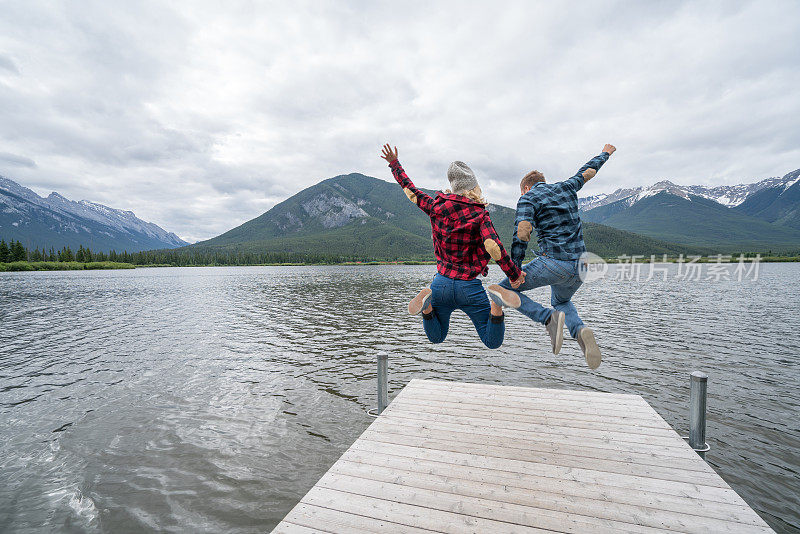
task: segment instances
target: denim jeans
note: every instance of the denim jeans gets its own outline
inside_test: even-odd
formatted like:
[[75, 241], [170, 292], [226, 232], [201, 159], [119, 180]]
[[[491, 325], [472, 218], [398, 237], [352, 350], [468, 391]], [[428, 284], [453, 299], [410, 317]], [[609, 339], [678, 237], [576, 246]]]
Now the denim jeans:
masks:
[[466, 313], [472, 321], [481, 341], [490, 349], [498, 348], [503, 343], [505, 328], [503, 317], [493, 317], [490, 313], [490, 303], [481, 281], [477, 279], [469, 280], [460, 280], [449, 278], [437, 273], [431, 284], [433, 313], [431, 318], [423, 318], [423, 326], [428, 339], [433, 343], [440, 343], [444, 341], [449, 329], [450, 316], [454, 310], [459, 309]]
[[[575, 338], [584, 324], [578, 315], [576, 308], [570, 299], [583, 283], [579, 274], [580, 260], [563, 261], [543, 256], [539, 256], [523, 267], [526, 277], [524, 284], [515, 290], [520, 293], [521, 305], [518, 311], [536, 321], [543, 324], [547, 321], [553, 311], [532, 300], [520, 292], [535, 288], [549, 285], [551, 289], [551, 303], [552, 307], [565, 313], [565, 323], [572, 337]], [[507, 277], [499, 285], [508, 289], [512, 289]]]

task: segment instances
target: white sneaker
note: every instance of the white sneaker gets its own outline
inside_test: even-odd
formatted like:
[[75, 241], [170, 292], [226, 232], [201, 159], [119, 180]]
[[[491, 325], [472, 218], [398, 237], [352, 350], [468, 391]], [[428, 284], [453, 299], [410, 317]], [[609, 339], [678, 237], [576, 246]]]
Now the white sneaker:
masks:
[[502, 287], [494, 283], [487, 288], [487, 292], [490, 299], [497, 305], [502, 307], [517, 308], [521, 307], [521, 301], [518, 293], [515, 292]]
[[432, 299], [432, 290], [429, 288], [424, 288], [409, 302], [408, 309], [409, 314], [414, 315], [418, 315], [429, 306]]
[[578, 343], [583, 351], [588, 365], [591, 369], [595, 369], [599, 367], [601, 363], [601, 355], [599, 347], [596, 342], [593, 332], [590, 328], [584, 327], [579, 332], [577, 338]]
[[563, 341], [563, 331], [565, 320], [565, 313], [558, 310], [553, 310], [549, 320], [545, 327], [551, 339], [553, 354], [558, 354], [561, 349]]

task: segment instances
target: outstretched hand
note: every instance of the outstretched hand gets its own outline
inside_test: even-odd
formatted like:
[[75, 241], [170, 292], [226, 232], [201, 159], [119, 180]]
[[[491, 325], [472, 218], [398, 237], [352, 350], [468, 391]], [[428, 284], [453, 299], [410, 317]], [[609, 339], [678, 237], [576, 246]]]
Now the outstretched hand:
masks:
[[518, 289], [525, 281], [525, 272], [522, 272], [519, 278], [514, 281], [510, 281], [510, 284], [513, 289]]
[[607, 152], [610, 155], [614, 153], [616, 149], [612, 144], [605, 144], [604, 149], [603, 147], [603, 152]]
[[393, 151], [389, 144], [385, 144], [382, 149], [382, 153], [381, 157], [390, 163], [398, 159], [398, 151], [396, 146]]

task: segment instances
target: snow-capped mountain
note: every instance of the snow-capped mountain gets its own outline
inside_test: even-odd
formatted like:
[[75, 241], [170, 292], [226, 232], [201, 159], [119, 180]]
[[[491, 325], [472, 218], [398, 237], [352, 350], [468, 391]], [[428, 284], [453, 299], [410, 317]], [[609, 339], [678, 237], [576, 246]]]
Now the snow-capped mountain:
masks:
[[748, 215], [762, 219], [772, 223], [800, 229], [800, 168], [782, 178], [780, 182], [773, 186], [764, 188], [748, 196], [746, 200], [734, 208], [736, 210]]
[[713, 187], [699, 186], [684, 186], [675, 184], [667, 180], [661, 181], [651, 186], [628, 189], [619, 189], [610, 194], [599, 194], [579, 199], [579, 207], [585, 211], [626, 199], [630, 206], [638, 201], [663, 191], [688, 199], [693, 195], [707, 198], [728, 207], [734, 207], [740, 205], [751, 195], [761, 190], [781, 186], [787, 189], [791, 184], [794, 173], [790, 173], [782, 177], [771, 177], [755, 183], [734, 185], [730, 186], [726, 185]]
[[55, 192], [46, 197], [41, 197], [31, 190], [9, 179], [0, 176], [0, 237], [6, 239], [17, 239], [30, 247], [86, 246], [96, 250], [138, 251], [159, 248], [176, 248], [187, 244], [176, 235], [163, 229], [156, 224], [139, 219], [133, 212], [113, 208], [85, 200], [72, 201]]

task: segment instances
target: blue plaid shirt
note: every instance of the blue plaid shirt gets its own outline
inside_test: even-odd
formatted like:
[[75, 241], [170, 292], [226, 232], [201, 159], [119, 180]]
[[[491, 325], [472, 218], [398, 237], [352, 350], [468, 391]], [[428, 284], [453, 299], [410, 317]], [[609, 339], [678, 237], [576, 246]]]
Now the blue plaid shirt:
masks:
[[[580, 168], [576, 174], [565, 181], [554, 183], [537, 183], [527, 193], [520, 197], [517, 207], [515, 227], [524, 221], [529, 221], [536, 230], [541, 255], [561, 260], [576, 260], [586, 251], [582, 233], [582, 227], [578, 207], [577, 193], [584, 184], [583, 172], [590, 168], [596, 171], [610, 158], [608, 152], [603, 152]], [[521, 267], [528, 243], [519, 239], [515, 228], [511, 251], [512, 261]]]

